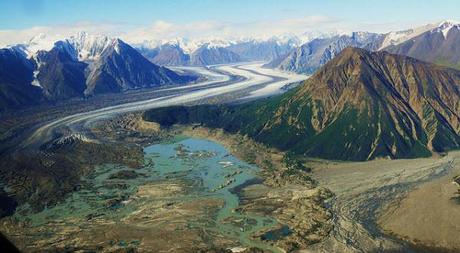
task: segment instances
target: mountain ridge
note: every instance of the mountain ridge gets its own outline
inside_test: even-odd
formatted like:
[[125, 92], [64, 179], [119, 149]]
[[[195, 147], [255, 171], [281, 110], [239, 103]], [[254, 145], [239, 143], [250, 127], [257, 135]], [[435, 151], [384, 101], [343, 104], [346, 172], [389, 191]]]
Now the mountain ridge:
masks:
[[380, 157], [399, 158], [408, 158], [430, 156], [432, 152], [443, 152], [460, 146], [460, 119], [460, 71], [420, 61], [409, 57], [382, 52], [372, 52], [356, 48], [346, 48], [336, 57], [325, 65], [300, 86], [280, 96], [271, 99], [238, 106], [211, 106], [179, 107], [155, 109], [145, 113], [144, 119], [168, 125], [179, 123], [200, 123], [211, 128], [222, 128], [227, 131], [245, 134], [256, 140], [281, 149], [314, 157], [343, 160], [368, 160]]
[[[40, 38], [36, 38], [31, 42], [32, 50], [28, 45], [22, 44], [2, 49], [0, 63], [1, 68], [5, 70], [0, 72], [1, 89], [0, 102], [3, 108], [27, 106], [38, 103], [61, 100], [78, 97], [84, 97], [102, 93], [121, 92], [131, 89], [146, 88], [172, 84], [182, 84], [193, 81], [197, 77], [186, 75], [180, 75], [169, 69], [155, 65], [146, 59], [136, 50], [119, 39], [115, 39], [104, 36], [91, 36], [86, 33], [80, 33], [75, 36], [54, 43], [51, 49], [34, 51], [38, 44], [47, 44], [40, 42]], [[12, 78], [11, 73], [20, 73], [20, 77]]]
[[450, 67], [460, 69], [460, 23], [449, 21], [443, 21], [439, 25], [404, 42], [396, 45], [389, 46], [381, 50], [387, 51], [391, 53], [405, 55], [429, 62], [431, 62]]
[[[442, 26], [446, 21], [438, 23], [430, 24], [400, 31], [392, 31], [387, 33], [353, 32], [350, 34], [344, 34], [333, 36], [314, 39], [306, 43], [301, 45], [285, 55], [273, 60], [265, 65], [267, 68], [274, 68], [301, 73], [311, 74], [317, 70], [323, 65], [329, 61], [343, 49], [347, 47], [358, 47], [373, 51], [378, 51], [397, 46], [411, 40], [416, 37], [424, 33]], [[403, 54], [417, 58], [419, 58], [409, 54]]]

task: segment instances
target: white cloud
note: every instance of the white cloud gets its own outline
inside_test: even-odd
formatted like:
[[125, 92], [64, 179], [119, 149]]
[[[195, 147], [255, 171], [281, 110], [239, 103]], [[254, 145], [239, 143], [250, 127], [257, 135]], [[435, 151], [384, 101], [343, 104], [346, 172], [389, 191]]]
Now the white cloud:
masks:
[[146, 40], [167, 40], [179, 37], [184, 37], [192, 39], [201, 38], [227, 38], [250, 37], [270, 37], [275, 35], [304, 33], [310, 30], [332, 29], [337, 25], [338, 21], [324, 16], [310, 16], [304, 18], [251, 22], [241, 23], [206, 21], [195, 22], [184, 24], [170, 23], [163, 21], [158, 21], [149, 26], [139, 28], [124, 34], [125, 39], [131, 42], [137, 43]]
[[242, 23], [234, 22], [204, 21], [200, 21], [182, 24], [158, 20], [147, 26], [135, 26], [127, 24], [107, 23], [98, 24], [89, 22], [82, 22], [70, 25], [40, 26], [19, 30], [0, 30], [0, 46], [2, 46], [24, 42], [40, 33], [46, 33], [48, 37], [58, 39], [68, 37], [82, 31], [119, 37], [130, 43], [139, 43], [152, 40], [169, 40], [181, 37], [192, 39], [226, 39], [246, 37], [265, 38], [271, 37], [276, 35], [291, 34], [300, 34], [310, 32], [340, 32], [363, 31], [385, 32], [404, 29], [420, 24], [421, 23], [403, 24], [398, 23], [376, 24], [370, 23], [358, 24], [323, 16], [308, 16], [301, 18], [296, 18], [277, 20], [268, 20]]
[[106, 24], [96, 24], [88, 22], [80, 22], [75, 24], [69, 25], [43, 26], [38, 26], [25, 29], [11, 30], [0, 30], [0, 46], [2, 47], [14, 44], [27, 42], [32, 38], [40, 34], [46, 34], [48, 39], [52, 40], [56, 40], [66, 38], [72, 35], [74, 35], [80, 31], [86, 31], [90, 33], [99, 33], [108, 35], [113, 36], [118, 36], [123, 29], [126, 29], [126, 25], [105, 23]]

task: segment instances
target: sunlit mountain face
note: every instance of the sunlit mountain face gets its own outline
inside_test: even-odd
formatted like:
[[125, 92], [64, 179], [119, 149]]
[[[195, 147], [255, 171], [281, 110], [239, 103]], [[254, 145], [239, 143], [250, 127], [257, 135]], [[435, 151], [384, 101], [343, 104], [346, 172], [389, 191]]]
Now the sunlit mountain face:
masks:
[[441, 4], [423, 0], [396, 3], [354, 0], [321, 2], [303, 1], [160, 1], [5, 1], [0, 2], [0, 203], [0, 252], [375, 252], [459, 252], [460, 193], [460, 68], [458, 2], [447, 0]]

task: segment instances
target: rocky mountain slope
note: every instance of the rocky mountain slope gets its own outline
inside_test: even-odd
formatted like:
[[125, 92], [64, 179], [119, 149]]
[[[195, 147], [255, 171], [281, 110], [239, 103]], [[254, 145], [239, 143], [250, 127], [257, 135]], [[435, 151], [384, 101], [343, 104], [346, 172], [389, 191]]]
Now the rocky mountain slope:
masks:
[[152, 87], [170, 84], [181, 83], [185, 83], [193, 80], [193, 77], [187, 76], [181, 76], [170, 70], [164, 67], [157, 66], [146, 59], [138, 52], [130, 46], [117, 38], [113, 43], [111, 47], [104, 51], [99, 59], [94, 64], [86, 82], [86, 86], [85, 95], [110, 92], [117, 92], [131, 89]]
[[152, 61], [152, 62], [161, 66], [175, 66], [194, 65], [199, 66], [203, 65], [232, 63], [239, 61], [269, 61], [284, 56], [294, 48], [299, 45], [300, 41], [296, 36], [292, 37], [281, 38], [275, 37], [267, 39], [243, 39], [234, 41], [230, 40], [204, 41], [200, 41], [192, 42], [185, 39], [178, 39], [173, 41], [145, 43], [137, 45], [136, 49], [145, 57]]
[[136, 50], [121, 40], [102, 36], [89, 35], [85, 33], [80, 33], [75, 36], [54, 43], [50, 49], [46, 43], [39, 40], [46, 37], [34, 38], [29, 44], [21, 44], [0, 50], [0, 83], [1, 87], [0, 102], [2, 109], [9, 107], [22, 106], [45, 101], [53, 101], [110, 92], [119, 92], [131, 89], [154, 87], [171, 84], [181, 84], [193, 81], [197, 77], [180, 75], [166, 68], [157, 66], [146, 59]]
[[192, 53], [190, 57], [190, 64], [199, 66], [206, 65], [210, 65], [226, 63], [232, 63], [242, 61], [239, 55], [225, 48], [221, 47], [216, 47], [209, 44], [204, 44]]
[[223, 128], [228, 131], [246, 134], [259, 141], [281, 149], [316, 157], [346, 160], [365, 160], [381, 157], [399, 158], [429, 156], [432, 151], [440, 152], [460, 147], [459, 131], [460, 97], [460, 71], [422, 62], [413, 58], [381, 52], [373, 53], [359, 48], [346, 48], [336, 57], [325, 65], [302, 85], [280, 96], [269, 100], [236, 106], [207, 106], [163, 108], [150, 111], [145, 114], [145, 118], [166, 125], [177, 123], [202, 123], [209, 127]]
[[384, 39], [384, 35], [380, 34], [363, 32], [355, 32], [350, 35], [343, 35], [326, 38], [315, 39], [291, 51], [288, 55], [274, 60], [266, 65], [268, 67], [277, 68], [288, 71], [294, 71], [294, 72], [311, 74], [336, 56], [346, 47], [355, 47], [364, 48], [370, 50], [375, 50], [379, 48]]
[[439, 25], [435, 23], [430, 23], [432, 24], [428, 24], [408, 29], [399, 31], [392, 31], [385, 34], [384, 33], [384, 38], [380, 46], [379, 50], [380, 50], [387, 47], [400, 44], [409, 40], [423, 33], [433, 29]]
[[40, 88], [31, 84], [33, 80], [33, 72], [34, 66], [33, 62], [28, 60], [21, 51], [14, 48], [6, 48], [4, 49], [0, 49], [0, 108], [3, 108], [22, 105], [30, 105], [38, 103], [42, 98]]
[[163, 66], [178, 66], [189, 65], [190, 61], [190, 55], [184, 52], [184, 51], [179, 45], [175, 44], [171, 44], [167, 43], [156, 48], [152, 49], [142, 47], [137, 49], [141, 54], [152, 62], [158, 65]]
[[382, 49], [391, 53], [399, 54], [413, 57], [425, 61], [456, 68], [460, 68], [460, 24], [449, 21], [445, 21], [440, 23], [437, 27], [431, 29], [411, 39], [399, 44], [390, 46]]
[[62, 41], [58, 41], [50, 51], [39, 51], [35, 57], [34, 61], [37, 66], [36, 84], [40, 86], [43, 90], [43, 95], [50, 100], [58, 100], [67, 99], [73, 97], [82, 97], [86, 87], [85, 82], [85, 69], [88, 65], [86, 63], [78, 61], [77, 56], [77, 52], [69, 43]]

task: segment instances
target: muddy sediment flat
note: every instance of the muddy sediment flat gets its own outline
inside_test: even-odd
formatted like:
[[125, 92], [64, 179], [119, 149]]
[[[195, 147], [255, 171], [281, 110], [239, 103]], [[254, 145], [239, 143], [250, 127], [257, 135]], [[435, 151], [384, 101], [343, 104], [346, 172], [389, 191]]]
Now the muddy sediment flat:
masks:
[[427, 183], [418, 186], [400, 201], [396, 201], [382, 212], [378, 220], [379, 225], [383, 230], [396, 236], [407, 240], [416, 245], [422, 245], [454, 252], [460, 250], [460, 204], [456, 198], [459, 187], [453, 181], [453, 177], [460, 174], [460, 165], [457, 161], [453, 165], [452, 170], [446, 175]]
[[230, 190], [257, 177], [258, 168], [244, 162], [229, 154], [223, 146], [210, 141], [179, 136], [168, 142], [149, 146], [144, 149], [145, 156], [144, 166], [134, 170], [118, 164], [107, 164], [96, 167], [93, 173], [82, 178], [81, 186], [63, 202], [37, 213], [32, 212], [27, 204], [20, 207], [15, 215], [1, 221], [0, 228], [21, 249], [27, 252], [38, 248], [44, 250], [99, 250], [134, 249], [145, 252], [186, 252], [215, 247], [225, 249], [236, 247], [256, 247], [275, 252], [280, 252], [277, 248], [251, 236], [260, 230], [267, 229], [277, 224], [276, 220], [268, 216], [235, 212], [239, 204], [239, 197]]
[[[366, 162], [352, 162], [314, 161], [314, 178], [318, 180], [322, 186], [327, 187], [335, 194], [335, 198], [329, 203], [334, 215], [334, 229], [328, 239], [314, 246], [311, 252], [330, 252], [331, 250], [339, 252], [377, 252], [392, 251], [417, 252], [413, 247], [398, 238], [383, 231], [380, 225], [396, 234], [402, 234], [417, 230], [417, 222], [422, 226], [423, 221], [429, 217], [430, 211], [425, 215], [414, 202], [423, 201], [424, 190], [433, 193], [445, 194], [443, 202], [453, 208], [452, 203], [445, 198], [454, 190], [451, 186], [441, 189], [434, 186], [446, 183], [452, 171], [458, 168], [457, 160], [460, 156], [459, 151], [454, 151], [443, 157], [436, 157], [415, 159], [387, 160], [377, 160]], [[453, 232], [454, 225], [450, 228], [438, 223], [434, 219], [426, 225], [425, 236], [432, 235], [439, 230], [444, 230], [435, 241], [437, 246], [441, 245], [444, 239], [441, 234]], [[421, 207], [427, 209], [433, 209], [438, 201], [434, 201], [435, 196], [430, 196]], [[451, 213], [431, 210], [432, 216], [443, 215], [445, 218], [438, 218], [447, 224]], [[437, 182], [441, 178], [445, 178], [446, 182], [430, 186], [433, 182]], [[384, 222], [379, 222], [377, 217], [385, 217]], [[391, 214], [384, 213], [391, 209]], [[416, 233], [423, 233], [423, 228]], [[395, 208], [395, 203], [401, 205]], [[405, 222], [398, 223], [406, 218]], [[409, 219], [410, 214], [414, 215]], [[404, 212], [408, 213], [400, 216]]]
[[[377, 160], [366, 162], [342, 162], [306, 159], [304, 163], [313, 168], [313, 173], [289, 170], [283, 162], [284, 153], [264, 146], [238, 134], [230, 135], [219, 129], [212, 130], [198, 126], [184, 126], [164, 131], [155, 124], [147, 124], [137, 117], [129, 117], [105, 126], [109, 129], [99, 133], [119, 133], [111, 130], [126, 124], [126, 136], [138, 136], [130, 140], [134, 142], [142, 137], [139, 132], [149, 135], [153, 132], [161, 132], [161, 143], [148, 139], [137, 143], [146, 143], [143, 166], [132, 168], [119, 164], [105, 164], [96, 166], [93, 173], [84, 176], [78, 189], [62, 203], [35, 214], [25, 205], [12, 217], [1, 220], [0, 229], [25, 251], [34, 249], [103, 251], [134, 250], [141, 252], [196, 252], [200, 250], [243, 250], [255, 247], [271, 252], [369, 252], [416, 252], [412, 244], [431, 245], [425, 238], [433, 234], [430, 230], [443, 229], [438, 238], [433, 237], [433, 245], [447, 247], [455, 244], [456, 222], [449, 223], [449, 218], [456, 220], [454, 201], [448, 198], [458, 188], [449, 181], [459, 172], [458, 159], [460, 152], [452, 152], [443, 157], [402, 160]], [[96, 135], [101, 139], [121, 142], [126, 140]]]

